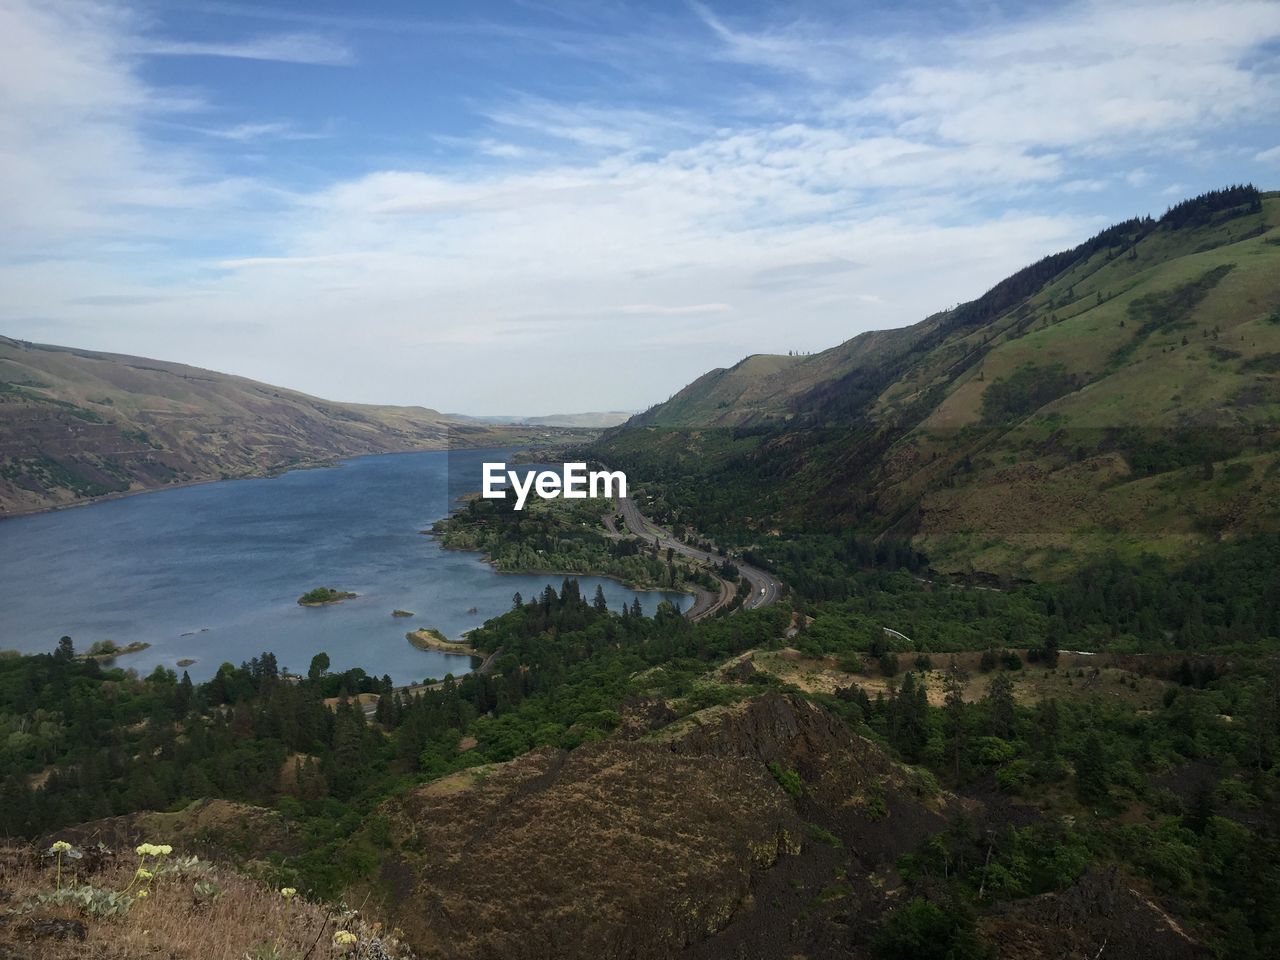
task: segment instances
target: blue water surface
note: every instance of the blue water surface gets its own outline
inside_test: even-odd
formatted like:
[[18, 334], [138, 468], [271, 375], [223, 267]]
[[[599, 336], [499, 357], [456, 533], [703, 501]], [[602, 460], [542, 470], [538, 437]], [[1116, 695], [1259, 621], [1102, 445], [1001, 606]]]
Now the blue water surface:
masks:
[[[335, 671], [355, 666], [402, 684], [469, 670], [470, 657], [417, 650], [404, 638], [407, 629], [432, 625], [451, 638], [510, 608], [515, 591], [528, 599], [564, 577], [497, 573], [475, 553], [447, 551], [421, 532], [446, 513], [459, 495], [478, 489], [482, 461], [508, 460], [509, 450], [417, 453], [363, 457], [330, 468], [294, 471], [274, 478], [219, 482], [156, 492], [0, 522], [0, 650], [51, 651], [62, 634], [71, 635], [80, 651], [99, 640], [150, 642], [150, 649], [118, 659], [118, 664], [146, 673], [159, 664], [180, 671], [177, 660], [194, 659], [187, 669], [195, 682], [210, 678], [222, 662], [239, 663], [265, 651], [274, 652], [280, 665], [304, 673], [314, 653], [326, 651]], [[318, 584], [356, 592], [359, 598], [320, 608], [300, 608], [296, 597]], [[587, 597], [601, 584], [614, 610], [638, 594], [606, 578], [578, 577]], [[650, 614], [662, 599], [690, 602], [679, 594], [639, 592], [642, 607]], [[392, 618], [393, 608], [415, 612], [412, 619]]]

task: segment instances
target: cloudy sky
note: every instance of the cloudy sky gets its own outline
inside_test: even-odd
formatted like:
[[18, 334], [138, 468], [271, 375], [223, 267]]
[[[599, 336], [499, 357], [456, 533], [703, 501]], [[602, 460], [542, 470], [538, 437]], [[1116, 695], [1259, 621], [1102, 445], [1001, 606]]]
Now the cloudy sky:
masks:
[[1010, 271], [1130, 215], [1159, 212], [1182, 197], [1239, 180], [1280, 188], [1280, 2], [899, 3], [553, 0], [427, 4], [411, 0], [190, 2], [0, 0], [0, 332], [21, 338], [179, 360], [345, 400], [409, 403], [480, 414], [645, 408], [704, 371], [756, 352], [817, 351], [868, 329], [902, 325], [981, 292]]

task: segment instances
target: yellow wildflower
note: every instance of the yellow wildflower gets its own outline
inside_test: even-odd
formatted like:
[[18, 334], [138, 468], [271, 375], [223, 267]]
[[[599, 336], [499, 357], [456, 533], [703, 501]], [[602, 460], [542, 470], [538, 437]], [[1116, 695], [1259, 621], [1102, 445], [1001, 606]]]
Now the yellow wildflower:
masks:
[[297, 892], [296, 888], [289, 887], [281, 888], [280, 893], [284, 899], [289, 900], [295, 896]]
[[146, 898], [149, 894], [147, 889], [145, 888], [140, 890], [134, 895], [138, 898]]
[[143, 843], [135, 848], [135, 852], [140, 856], [146, 856], [155, 854], [158, 848], [154, 845], [149, 843]]
[[57, 868], [56, 879], [57, 889], [61, 891], [61, 865], [64, 853], [68, 853], [72, 851], [71, 845], [65, 841], [60, 840], [52, 843], [49, 853], [57, 855]]
[[154, 876], [153, 872], [142, 868], [139, 868], [136, 874], [137, 878], [142, 879], [150, 879]]
[[167, 856], [171, 854], [173, 850], [172, 845], [164, 844], [155, 848], [155, 854], [162, 856]]
[[349, 946], [358, 942], [358, 937], [354, 934], [345, 930], [340, 930], [335, 933], [334, 938], [335, 944], [342, 946]]

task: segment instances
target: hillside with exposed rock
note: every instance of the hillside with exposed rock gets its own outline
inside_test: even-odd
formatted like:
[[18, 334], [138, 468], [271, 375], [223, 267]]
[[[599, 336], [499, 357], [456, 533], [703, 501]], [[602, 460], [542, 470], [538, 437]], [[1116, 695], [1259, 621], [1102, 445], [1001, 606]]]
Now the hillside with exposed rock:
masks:
[[[633, 702], [618, 736], [572, 750], [542, 749], [497, 766], [470, 768], [413, 790], [385, 806], [392, 846], [378, 876], [390, 920], [424, 958], [504, 958], [817, 957], [850, 958], [868, 955], [868, 934], [900, 895], [894, 863], [957, 816], [1008, 822], [1009, 812], [943, 793], [822, 708], [789, 695], [768, 695], [674, 720], [659, 702]], [[1000, 917], [1006, 937], [1016, 921]]]

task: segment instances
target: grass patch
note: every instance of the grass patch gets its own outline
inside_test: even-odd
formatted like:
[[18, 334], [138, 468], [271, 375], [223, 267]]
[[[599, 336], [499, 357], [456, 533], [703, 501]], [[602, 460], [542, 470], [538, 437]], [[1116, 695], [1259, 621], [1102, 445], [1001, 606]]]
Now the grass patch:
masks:
[[782, 788], [791, 796], [798, 797], [804, 792], [804, 782], [797, 772], [783, 768], [777, 762], [770, 762], [767, 768]]

